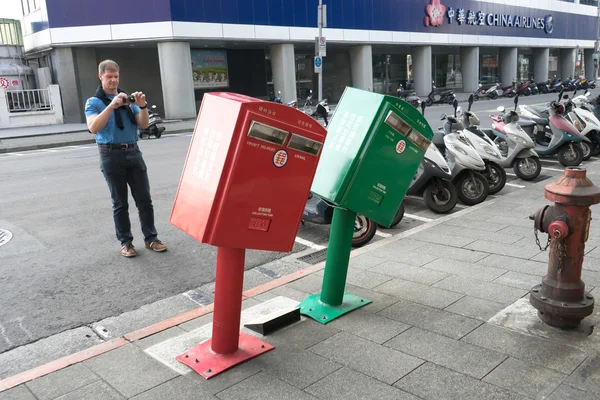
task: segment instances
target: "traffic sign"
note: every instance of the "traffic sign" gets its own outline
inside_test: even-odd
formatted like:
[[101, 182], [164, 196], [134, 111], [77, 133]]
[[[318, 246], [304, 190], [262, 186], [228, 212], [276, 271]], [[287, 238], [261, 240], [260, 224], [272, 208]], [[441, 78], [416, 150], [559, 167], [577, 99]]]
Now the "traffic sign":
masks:
[[322, 67], [323, 61], [321, 57], [319, 56], [315, 56], [314, 59], [314, 72], [319, 74], [322, 73]]
[[321, 57], [325, 57], [326, 55], [326, 39], [323, 35], [319, 37], [315, 37], [315, 54], [316, 54]]

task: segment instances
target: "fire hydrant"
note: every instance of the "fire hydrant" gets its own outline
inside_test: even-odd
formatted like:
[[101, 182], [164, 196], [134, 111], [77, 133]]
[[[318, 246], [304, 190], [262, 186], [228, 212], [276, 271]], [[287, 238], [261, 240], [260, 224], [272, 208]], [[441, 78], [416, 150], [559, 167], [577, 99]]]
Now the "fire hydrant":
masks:
[[[581, 278], [585, 244], [588, 238], [591, 215], [590, 206], [600, 202], [600, 188], [596, 186], [587, 178], [585, 168], [565, 168], [565, 174], [554, 182], [545, 186], [545, 197], [556, 204], [542, 207], [529, 219], [534, 220], [534, 230], [536, 242], [543, 252], [550, 246], [548, 270], [541, 283], [532, 288], [530, 294], [530, 302], [538, 311], [539, 318], [548, 325], [565, 329], [577, 327], [582, 320], [593, 312], [594, 304], [594, 297], [585, 290], [585, 285]], [[538, 231], [549, 234], [545, 249], [541, 246], [538, 237]]]

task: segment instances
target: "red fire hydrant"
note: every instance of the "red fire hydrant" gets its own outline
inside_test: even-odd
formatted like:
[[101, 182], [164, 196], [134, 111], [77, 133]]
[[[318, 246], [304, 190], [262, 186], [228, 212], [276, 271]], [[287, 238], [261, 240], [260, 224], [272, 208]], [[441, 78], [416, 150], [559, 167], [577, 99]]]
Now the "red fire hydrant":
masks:
[[[565, 168], [565, 174], [554, 182], [545, 186], [545, 197], [556, 204], [542, 207], [529, 219], [535, 220], [534, 229], [536, 242], [543, 252], [550, 246], [548, 270], [541, 283], [532, 288], [530, 294], [530, 302], [538, 311], [539, 318], [548, 325], [560, 328], [574, 328], [587, 316], [593, 312], [594, 304], [594, 297], [584, 290], [585, 285], [581, 278], [585, 244], [588, 238], [591, 215], [590, 206], [600, 202], [600, 188], [596, 186], [587, 178], [585, 168]], [[538, 237], [538, 230], [548, 234], [548, 240], [545, 248], [541, 248]]]

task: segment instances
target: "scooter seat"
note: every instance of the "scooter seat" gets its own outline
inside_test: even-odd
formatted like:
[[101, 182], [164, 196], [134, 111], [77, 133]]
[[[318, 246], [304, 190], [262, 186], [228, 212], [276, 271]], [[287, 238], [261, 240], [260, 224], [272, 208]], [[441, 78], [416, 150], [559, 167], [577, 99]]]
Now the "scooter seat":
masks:
[[542, 118], [548, 118], [549, 114], [548, 109], [544, 108], [545, 107], [533, 106], [526, 106], [524, 107], [528, 108], [533, 112], [537, 114]]

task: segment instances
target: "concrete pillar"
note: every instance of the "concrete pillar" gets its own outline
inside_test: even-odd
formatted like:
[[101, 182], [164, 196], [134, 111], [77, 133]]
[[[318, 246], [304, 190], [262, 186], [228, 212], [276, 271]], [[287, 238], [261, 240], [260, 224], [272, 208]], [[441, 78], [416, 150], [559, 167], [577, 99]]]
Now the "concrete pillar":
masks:
[[361, 46], [350, 47], [350, 65], [352, 80], [352, 86], [359, 89], [366, 90], [373, 90], [373, 68], [372, 49], [371, 45], [361, 45]]
[[[293, 100], [297, 100], [296, 81], [296, 71], [294, 45], [292, 44], [277, 44], [270, 46], [271, 62], [275, 95], [277, 95], [278, 91], [281, 91], [281, 97], [283, 104]], [[318, 97], [318, 93], [313, 91], [314, 98]]]
[[474, 92], [478, 88], [479, 78], [479, 47], [461, 47], [460, 52], [461, 70], [462, 76], [463, 92]]
[[575, 65], [576, 49], [566, 49], [562, 48], [564, 49], [560, 49], [560, 58], [559, 63], [560, 71], [560, 75], [563, 81], [567, 80], [569, 77], [573, 77], [575, 72]]
[[[64, 123], [79, 123], [84, 122], [83, 114], [85, 102], [88, 97], [92, 97], [94, 93], [89, 94], [84, 98], [80, 98], [80, 91], [78, 87], [78, 82], [76, 70], [76, 60], [74, 54], [73, 48], [67, 47], [63, 48], [55, 48], [52, 52], [51, 57], [55, 83], [59, 85], [61, 89], [61, 99], [63, 107], [64, 119]], [[95, 82], [99, 82], [96, 73]], [[97, 71], [97, 64], [93, 69]]]
[[419, 47], [413, 47], [411, 51], [412, 53], [412, 63], [413, 61], [412, 70], [413, 74], [414, 88], [419, 96], [426, 96], [431, 92], [432, 86], [432, 50], [431, 46], [421, 46]]
[[58, 85], [49, 85], [48, 89], [50, 96], [50, 100], [52, 103], [55, 114], [55, 119], [57, 124], [61, 124], [64, 123], [62, 102], [61, 102], [60, 89]]
[[533, 48], [533, 68], [534, 78], [536, 82], [543, 82], [548, 79], [549, 69], [549, 48]]
[[513, 81], [517, 79], [518, 56], [518, 52], [516, 47], [509, 48], [500, 48], [499, 51], [501, 82], [502, 86], [506, 86], [511, 85]]
[[584, 49], [584, 59], [585, 75], [586, 79], [590, 82], [594, 81], [596, 78], [596, 68], [594, 64], [594, 49]]
[[164, 119], [184, 119], [193, 118], [197, 117], [196, 110], [191, 55], [189, 42], [163, 42], [158, 44], [158, 54], [165, 115]]

